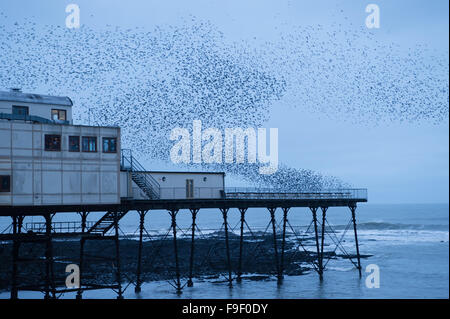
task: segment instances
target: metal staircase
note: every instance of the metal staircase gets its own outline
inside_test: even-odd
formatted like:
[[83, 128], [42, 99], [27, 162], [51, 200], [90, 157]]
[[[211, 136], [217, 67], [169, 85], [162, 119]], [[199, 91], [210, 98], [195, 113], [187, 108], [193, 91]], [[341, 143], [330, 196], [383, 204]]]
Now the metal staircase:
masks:
[[[115, 212], [108, 212], [100, 218], [92, 227], [88, 229], [87, 233], [95, 235], [105, 235], [114, 225], [114, 216]], [[127, 212], [118, 212], [118, 220], [119, 220], [124, 216], [125, 216]]]
[[151, 175], [147, 173], [145, 169], [132, 155], [131, 150], [127, 149], [123, 149], [121, 155], [121, 170], [131, 171], [131, 177], [134, 182], [145, 194], [149, 199], [160, 199], [160, 185]]
[[[160, 185], [150, 174], [146, 173], [145, 169], [132, 155], [131, 150], [127, 149], [123, 149], [121, 155], [121, 170], [130, 172], [132, 179], [135, 183], [145, 194], [150, 199], [160, 199]], [[94, 235], [105, 235], [114, 225], [114, 212], [108, 212], [98, 220], [93, 226], [89, 228], [87, 232]], [[118, 221], [127, 213], [125, 212], [118, 212]]]

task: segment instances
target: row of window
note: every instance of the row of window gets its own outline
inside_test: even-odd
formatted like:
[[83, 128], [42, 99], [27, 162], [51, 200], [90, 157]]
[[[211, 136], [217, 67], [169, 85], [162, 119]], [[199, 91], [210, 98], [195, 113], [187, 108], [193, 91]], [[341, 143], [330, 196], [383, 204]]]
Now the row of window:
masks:
[[[61, 151], [61, 135], [51, 134], [45, 134], [45, 151]], [[97, 137], [93, 136], [81, 136], [81, 152], [97, 152]], [[102, 137], [102, 149], [103, 153], [117, 153], [117, 138], [113, 137]], [[69, 152], [80, 152], [80, 136], [68, 136], [68, 148]]]
[[[57, 120], [66, 121], [67, 119], [67, 114], [66, 110], [58, 109], [51, 109], [51, 119], [53, 120]], [[13, 105], [12, 108], [12, 114], [27, 116], [29, 115], [29, 107], [25, 106], [19, 106]]]

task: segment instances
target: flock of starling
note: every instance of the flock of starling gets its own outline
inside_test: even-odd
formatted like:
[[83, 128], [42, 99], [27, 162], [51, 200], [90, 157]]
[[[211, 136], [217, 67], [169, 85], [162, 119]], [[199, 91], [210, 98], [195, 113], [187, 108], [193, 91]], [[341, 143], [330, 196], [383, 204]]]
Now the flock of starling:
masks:
[[[276, 112], [283, 112], [284, 105], [300, 108], [302, 112], [315, 112], [323, 116], [365, 123], [392, 121], [417, 121], [440, 122], [448, 120], [448, 55], [442, 56], [423, 47], [410, 48], [406, 52], [395, 45], [379, 41], [372, 33], [360, 29], [334, 28], [330, 31], [320, 26], [299, 27], [291, 32], [280, 34], [277, 41], [262, 43], [249, 41], [231, 42], [212, 23], [195, 20], [176, 26], [161, 26], [149, 31], [143, 28], [125, 29], [117, 27], [68, 29], [62, 26], [41, 26], [29, 20], [11, 25], [0, 25], [0, 88], [20, 87], [25, 92], [70, 96], [76, 106], [73, 116], [75, 122], [94, 125], [116, 125], [122, 128], [122, 146], [133, 149], [146, 164], [155, 161], [170, 162], [169, 154], [174, 142], [169, 139], [172, 128], [179, 127], [191, 129], [193, 120], [201, 120], [204, 127], [215, 127], [222, 130], [228, 127], [264, 127], [274, 107]], [[222, 171], [235, 176], [252, 185], [286, 189], [312, 190], [350, 186], [339, 179], [306, 169], [295, 168], [280, 164], [277, 172], [271, 175], [262, 175], [258, 173], [259, 164], [204, 164], [184, 164], [183, 169]]]

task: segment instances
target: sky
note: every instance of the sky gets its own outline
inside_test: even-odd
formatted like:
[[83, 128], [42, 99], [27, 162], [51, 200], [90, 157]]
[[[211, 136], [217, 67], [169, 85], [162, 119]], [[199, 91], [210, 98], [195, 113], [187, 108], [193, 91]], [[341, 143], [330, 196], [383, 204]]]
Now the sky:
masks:
[[[41, 26], [47, 25], [64, 26], [66, 17], [65, 6], [71, 3], [79, 4], [82, 24], [100, 30], [108, 26], [127, 28], [139, 27], [149, 31], [160, 25], [179, 25], [193, 18], [209, 22], [223, 33], [225, 41], [233, 42], [246, 41], [257, 43], [279, 40], [280, 33], [293, 31], [296, 27], [323, 26], [329, 30], [334, 29], [357, 28], [369, 33], [380, 43], [393, 44], [401, 51], [407, 52], [422, 47], [428, 49], [422, 58], [432, 61], [434, 56], [446, 56], [448, 65], [449, 10], [447, 1], [436, 0], [432, 1], [404, 0], [392, 1], [303, 1], [271, 0], [207, 1], [181, 0], [177, 1], [99, 0], [94, 1], [80, 0], [65, 1], [61, 0], [1, 0], [0, 9], [8, 18], [1, 17], [0, 25], [12, 27], [16, 21], [31, 19]], [[373, 203], [449, 203], [449, 147], [448, 98], [446, 119], [436, 122], [423, 120], [410, 122], [383, 119], [379, 121], [353, 121], [342, 116], [325, 116], [317, 112], [310, 112], [300, 107], [302, 99], [283, 98], [270, 105], [270, 117], [265, 126], [279, 128], [279, 160], [292, 167], [306, 168], [341, 178], [357, 187], [367, 187], [369, 191], [369, 201]], [[366, 7], [370, 3], [376, 3], [380, 9], [380, 29], [365, 29]], [[231, 179], [226, 184], [238, 183], [240, 181]]]

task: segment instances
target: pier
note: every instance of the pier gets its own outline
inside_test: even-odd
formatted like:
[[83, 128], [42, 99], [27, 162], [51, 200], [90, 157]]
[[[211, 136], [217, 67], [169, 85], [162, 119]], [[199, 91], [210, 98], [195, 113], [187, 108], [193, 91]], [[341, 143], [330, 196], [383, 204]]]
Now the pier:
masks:
[[[57, 298], [58, 295], [69, 292], [77, 292], [77, 298], [82, 298], [84, 291], [96, 289], [113, 289], [117, 294], [117, 298], [123, 298], [123, 279], [120, 263], [119, 234], [120, 220], [127, 214], [135, 213], [139, 214], [138, 237], [138, 247], [135, 278], [128, 278], [137, 293], [141, 292], [142, 278], [142, 254], [143, 240], [148, 234], [144, 225], [146, 218], [151, 218], [151, 210], [166, 210], [170, 216], [171, 225], [168, 233], [173, 239], [173, 257], [175, 264], [173, 287], [180, 295], [185, 287], [192, 287], [194, 283], [195, 242], [199, 235], [199, 229], [196, 223], [198, 215], [204, 209], [218, 209], [223, 220], [222, 226], [226, 265], [226, 281], [231, 288], [235, 282], [242, 282], [242, 266], [245, 243], [244, 229], [251, 229], [246, 220], [246, 211], [253, 208], [267, 208], [267, 214], [260, 217], [268, 221], [268, 230], [272, 232], [273, 240], [272, 256], [274, 273], [280, 285], [283, 281], [285, 261], [286, 233], [296, 234], [289, 221], [291, 208], [300, 207], [310, 208], [311, 216], [311, 228], [314, 234], [315, 248], [314, 260], [311, 264], [322, 281], [327, 260], [324, 249], [327, 232], [326, 228], [332, 227], [327, 220], [327, 212], [334, 207], [349, 207], [349, 226], [353, 226], [355, 249], [355, 254], [351, 255], [343, 251], [361, 275], [361, 264], [357, 230], [357, 204], [367, 202], [367, 189], [349, 189], [303, 192], [288, 192], [271, 189], [225, 188], [222, 198], [206, 199], [152, 199], [146, 200], [124, 199], [118, 204], [86, 205], [2, 206], [0, 210], [0, 216], [12, 219], [9, 233], [0, 234], [0, 242], [12, 241], [11, 298], [17, 299], [19, 291], [41, 291], [45, 298]], [[60, 240], [64, 238], [79, 240], [80, 247], [78, 264], [80, 268], [80, 286], [76, 288], [59, 287], [55, 284], [53, 267], [54, 261], [52, 244], [54, 239]], [[109, 256], [108, 261], [114, 264], [115, 282], [103, 285], [86, 283], [83, 277], [83, 269], [86, 261], [85, 244], [92, 241], [109, 241], [114, 248], [114, 256]], [[177, 237], [179, 232], [176, 215], [183, 210], [189, 211], [192, 218], [189, 235], [190, 239], [189, 268], [185, 279], [181, 274]], [[45, 278], [33, 285], [21, 285], [18, 279], [21, 263], [40, 262], [45, 264]], [[230, 226], [228, 220], [230, 210], [236, 210], [240, 213], [239, 232], [239, 254], [237, 262], [233, 265], [230, 247]], [[23, 243], [31, 243], [35, 245], [43, 245], [45, 253], [39, 259], [31, 260], [20, 256], [20, 248]], [[78, 213], [79, 220], [70, 222], [52, 222], [55, 214]], [[42, 216], [45, 221], [37, 223], [27, 223], [24, 219], [31, 216]], [[278, 209], [282, 212], [281, 231], [277, 231], [275, 213]], [[335, 236], [330, 238], [337, 249], [341, 247], [340, 239]], [[95, 213], [99, 217], [96, 222], [87, 221], [87, 216]], [[298, 249], [306, 250], [299, 237]]]

